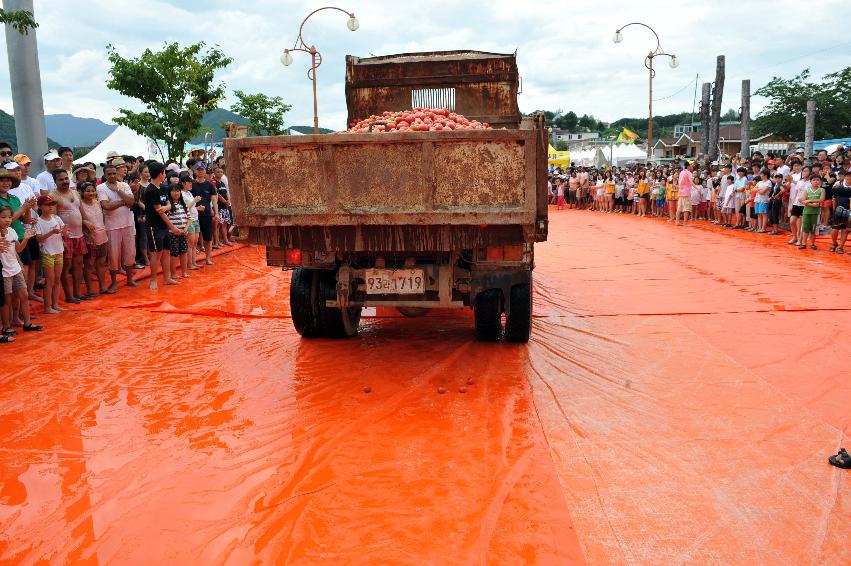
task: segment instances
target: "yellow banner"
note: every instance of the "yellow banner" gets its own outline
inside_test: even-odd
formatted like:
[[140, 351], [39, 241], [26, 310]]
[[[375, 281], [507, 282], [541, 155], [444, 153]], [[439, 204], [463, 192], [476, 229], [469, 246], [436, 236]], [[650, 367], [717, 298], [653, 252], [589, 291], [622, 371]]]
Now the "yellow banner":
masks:
[[635, 141], [639, 136], [634, 132], [625, 127], [624, 127], [622, 132], [619, 135], [616, 141], [622, 143], [631, 143]]

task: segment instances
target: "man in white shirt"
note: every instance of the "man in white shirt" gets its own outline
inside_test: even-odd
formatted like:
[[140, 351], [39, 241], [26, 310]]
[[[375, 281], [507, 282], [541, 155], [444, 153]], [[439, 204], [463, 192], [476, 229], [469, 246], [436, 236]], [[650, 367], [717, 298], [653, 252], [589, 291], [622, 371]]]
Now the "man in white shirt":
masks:
[[38, 181], [34, 178], [29, 176], [31, 165], [31, 159], [25, 154], [18, 154], [14, 156], [14, 161], [20, 165], [21, 184], [27, 184], [36, 196], [40, 194]]
[[127, 285], [133, 287], [139, 287], [133, 279], [136, 250], [135, 245], [135, 229], [132, 209], [134, 198], [132, 191], [126, 183], [117, 181], [117, 167], [111, 163], [104, 166], [104, 175], [107, 182], [97, 185], [97, 197], [101, 204], [104, 214], [104, 222], [108, 238], [108, 254], [111, 277], [111, 284], [105, 292], [111, 294], [115, 293], [117, 289], [117, 273], [123, 270], [127, 277]]
[[53, 170], [60, 168], [61, 160], [59, 154], [55, 151], [48, 151], [43, 157], [45, 166], [45, 170], [39, 174], [36, 178], [39, 184], [42, 194], [48, 194], [53, 192], [56, 187], [52, 174]]

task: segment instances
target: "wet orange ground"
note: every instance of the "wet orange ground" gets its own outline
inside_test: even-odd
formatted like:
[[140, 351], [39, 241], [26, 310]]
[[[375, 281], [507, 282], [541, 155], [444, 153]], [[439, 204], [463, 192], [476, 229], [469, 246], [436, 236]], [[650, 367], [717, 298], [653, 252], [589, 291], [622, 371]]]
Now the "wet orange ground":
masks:
[[851, 263], [848, 258], [790, 249], [777, 239], [701, 228], [676, 228], [664, 222], [587, 212], [553, 211], [549, 243], [537, 247], [534, 337], [528, 346], [474, 342], [469, 312], [450, 311], [415, 320], [381, 314], [364, 320], [362, 335], [348, 341], [301, 341], [287, 319], [288, 274], [265, 267], [261, 249], [244, 248], [218, 258], [217, 265], [179, 289], [125, 291], [57, 317], [41, 317], [49, 330], [2, 347], [0, 384], [0, 560], [10, 563], [233, 564], [261, 563], [316, 564], [813, 564], [851, 559], [851, 475], [825, 463], [851, 431], [851, 380], [848, 373], [851, 312]]

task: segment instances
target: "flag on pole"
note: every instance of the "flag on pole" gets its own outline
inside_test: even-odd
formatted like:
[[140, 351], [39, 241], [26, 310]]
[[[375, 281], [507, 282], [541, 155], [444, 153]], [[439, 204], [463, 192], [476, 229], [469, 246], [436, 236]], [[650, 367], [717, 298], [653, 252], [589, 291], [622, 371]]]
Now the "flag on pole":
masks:
[[635, 141], [639, 136], [634, 132], [625, 127], [624, 127], [622, 132], [619, 135], [616, 141], [623, 143], [631, 143]]

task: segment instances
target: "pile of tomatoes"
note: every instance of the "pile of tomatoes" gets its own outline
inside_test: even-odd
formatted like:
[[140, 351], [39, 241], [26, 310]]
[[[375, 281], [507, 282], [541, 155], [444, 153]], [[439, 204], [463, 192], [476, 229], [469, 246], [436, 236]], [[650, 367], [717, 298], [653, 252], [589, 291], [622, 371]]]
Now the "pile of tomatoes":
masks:
[[415, 108], [411, 110], [394, 112], [386, 111], [379, 115], [373, 115], [365, 119], [352, 124], [348, 131], [353, 133], [378, 132], [437, 131], [490, 129], [489, 123], [482, 123], [475, 120], [469, 120], [462, 115], [451, 112], [447, 109]]

